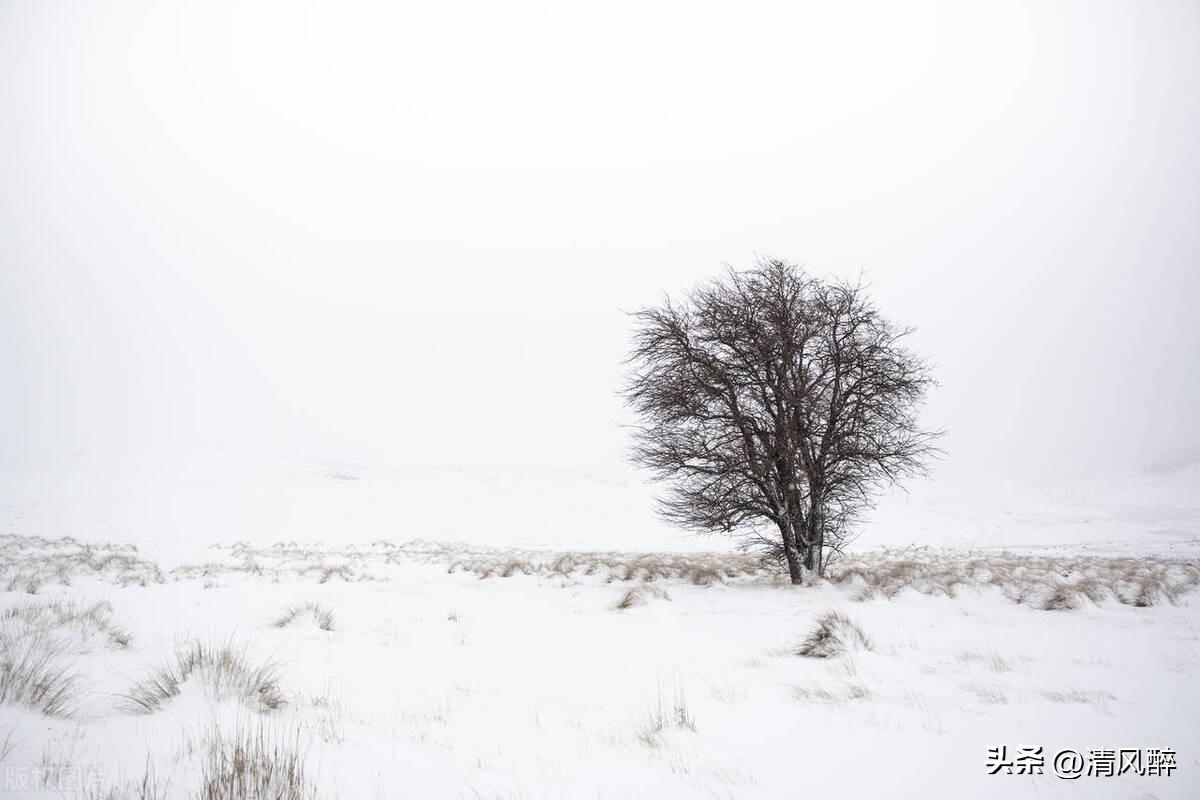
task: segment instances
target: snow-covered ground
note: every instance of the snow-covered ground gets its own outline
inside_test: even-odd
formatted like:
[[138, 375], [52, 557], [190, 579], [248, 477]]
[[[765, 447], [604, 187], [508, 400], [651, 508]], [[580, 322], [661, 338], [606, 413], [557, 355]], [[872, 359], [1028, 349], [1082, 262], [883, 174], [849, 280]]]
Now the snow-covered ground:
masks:
[[[490, 546], [641, 551], [723, 550], [732, 545], [721, 537], [696, 537], [664, 524], [654, 514], [655, 487], [639, 472], [510, 467], [386, 467], [223, 452], [176, 454], [166, 452], [132, 461], [96, 457], [0, 474], [0, 533], [132, 543], [159, 560], [192, 559], [209, 544], [245, 541], [266, 545], [281, 540], [363, 544], [379, 539], [461, 541]], [[1034, 487], [938, 477], [883, 498], [865, 526], [858, 543], [864, 547], [924, 545], [961, 548], [1080, 549], [1117, 553], [1200, 554], [1200, 462], [1169, 469]]]
[[[652, 521], [650, 491], [637, 482], [525, 470], [390, 470], [292, 465], [285, 471], [228, 473], [219, 480], [148, 470], [135, 479], [84, 471], [51, 489], [34, 477], [6, 481], [0, 635], [9, 675], [42, 664], [42, 677], [64, 674], [67, 683], [10, 683], [0, 710], [0, 789], [19, 797], [190, 797], [234, 774], [251, 775], [260, 749], [278, 766], [294, 765], [311, 796], [446, 798], [1144, 797], [1189, 798], [1200, 795], [1200, 605], [1196, 601], [1197, 474], [1195, 466], [1098, 485], [941, 502], [933, 492], [887, 498], [859, 542], [865, 556], [844, 566], [840, 581], [795, 589], [716, 540], [693, 540]], [[1175, 751], [1177, 764], [1171, 776], [1055, 777], [1055, 752], [1123, 749]], [[851, 619], [870, 642], [842, 628], [847, 647], [822, 657], [800, 656], [796, 649], [831, 609]], [[988, 774], [989, 748], [1044, 747], [1044, 774]], [[880, 551], [914, 544], [937, 544], [937, 550]], [[657, 551], [641, 558], [597, 551]]]

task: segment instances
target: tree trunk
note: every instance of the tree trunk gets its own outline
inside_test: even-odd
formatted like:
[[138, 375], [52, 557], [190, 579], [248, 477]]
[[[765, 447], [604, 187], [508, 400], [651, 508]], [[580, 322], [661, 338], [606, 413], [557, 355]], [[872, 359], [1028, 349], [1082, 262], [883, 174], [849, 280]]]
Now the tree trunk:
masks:
[[804, 568], [818, 578], [823, 576], [823, 560], [824, 534], [822, 516], [819, 510], [814, 508], [810, 513], [807, 527], [804, 538], [806, 546]]
[[808, 567], [811, 573], [819, 578], [823, 576], [823, 533], [818, 531], [809, 547], [807, 555]]
[[788, 521], [779, 523], [784, 546], [784, 551], [788, 567], [789, 575], [792, 584], [797, 585], [803, 583], [804, 571], [804, 559], [798, 545], [794, 527]]

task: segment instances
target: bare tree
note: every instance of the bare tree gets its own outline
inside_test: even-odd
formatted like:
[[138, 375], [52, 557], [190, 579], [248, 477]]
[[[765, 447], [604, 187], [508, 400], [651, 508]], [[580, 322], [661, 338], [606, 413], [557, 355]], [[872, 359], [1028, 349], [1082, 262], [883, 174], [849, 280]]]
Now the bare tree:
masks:
[[671, 301], [633, 313], [636, 323], [625, 399], [639, 416], [633, 460], [672, 485], [660, 508], [667, 519], [699, 531], [741, 531], [783, 557], [793, 583], [802, 582], [806, 572], [820, 576], [828, 553], [839, 551], [874, 492], [923, 469], [938, 433], [921, 429], [916, 412], [932, 382], [926, 363], [903, 345], [911, 329], [897, 327], [881, 316], [858, 283], [818, 280], [795, 265], [780, 260], [759, 260], [752, 270], [727, 272], [722, 278], [698, 287], [678, 303]]

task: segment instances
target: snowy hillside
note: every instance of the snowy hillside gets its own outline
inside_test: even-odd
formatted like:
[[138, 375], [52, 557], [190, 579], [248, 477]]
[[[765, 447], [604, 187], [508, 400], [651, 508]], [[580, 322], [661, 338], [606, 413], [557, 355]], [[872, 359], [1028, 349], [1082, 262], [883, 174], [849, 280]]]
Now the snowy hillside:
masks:
[[[377, 539], [460, 541], [480, 546], [641, 551], [728, 550], [732, 544], [721, 536], [697, 537], [663, 524], [655, 515], [655, 486], [634, 471], [588, 472], [547, 468], [393, 468], [254, 456], [188, 453], [186, 458], [168, 453], [136, 462], [84, 457], [69, 464], [0, 475], [0, 533], [134, 543], [162, 558], [182, 558], [213, 543], [296, 541], [363, 544]], [[919, 545], [962, 548], [1078, 548], [1117, 553], [1196, 553], [1200, 536], [1200, 465], [1193, 464], [1167, 471], [1143, 472], [1105, 480], [1037, 487], [932, 479], [886, 497], [864, 522], [858, 546], [868, 548]]]

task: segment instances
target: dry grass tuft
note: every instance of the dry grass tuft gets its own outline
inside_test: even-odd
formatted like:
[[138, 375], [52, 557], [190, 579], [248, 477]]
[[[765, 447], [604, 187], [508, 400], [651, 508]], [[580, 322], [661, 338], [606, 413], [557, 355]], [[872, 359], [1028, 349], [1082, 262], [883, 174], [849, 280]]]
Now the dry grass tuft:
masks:
[[1115, 696], [1104, 690], [1090, 691], [1072, 689], [1061, 691], [1043, 691], [1042, 693], [1050, 702], [1066, 704], [1100, 704], [1106, 701], [1115, 700]]
[[804, 702], [815, 702], [837, 704], [853, 701], [870, 699], [871, 691], [864, 684], [857, 682], [846, 682], [843, 686], [837, 689], [798, 687], [793, 690], [793, 697]]
[[328, 583], [332, 578], [337, 577], [344, 581], [348, 582], [354, 579], [354, 575], [352, 571], [344, 565], [325, 565], [317, 568], [318, 578], [318, 583], [323, 584]]
[[1110, 598], [1132, 606], [1151, 606], [1165, 602], [1177, 604], [1181, 597], [1200, 586], [1200, 565], [1193, 561], [1167, 558], [1139, 558], [1090, 556], [1048, 556], [1031, 554], [963, 552], [918, 548], [846, 554], [829, 570], [828, 579], [853, 591], [856, 600], [892, 599], [906, 589], [929, 595], [955, 596], [964, 589], [997, 589], [1013, 602], [1044, 610], [1073, 610], [1087, 603], [1099, 603]]
[[194, 642], [177, 651], [174, 662], [158, 668], [137, 681], [123, 697], [129, 710], [135, 713], [154, 713], [179, 694], [184, 684], [193, 678], [197, 679], [212, 699], [237, 698], [263, 713], [275, 710], [285, 704], [278, 682], [278, 666], [271, 660], [255, 666], [250, 663], [243, 649], [230, 644], [216, 646]]
[[0, 576], [7, 580], [8, 590], [36, 594], [42, 585], [49, 583], [69, 585], [75, 576], [88, 576], [106, 579], [120, 586], [137, 585], [143, 586], [164, 581], [164, 575], [157, 565], [136, 556], [137, 548], [131, 545], [81, 543], [70, 537], [54, 539], [8, 535], [2, 535], [0, 541]]
[[271, 624], [277, 628], [285, 628], [298, 618], [308, 616], [322, 630], [331, 632], [334, 628], [334, 618], [332, 610], [318, 603], [312, 601], [291, 606]]
[[974, 694], [979, 701], [986, 704], [1008, 704], [1008, 696], [1001, 687], [994, 685], [979, 683], [972, 683], [965, 686], [964, 689]]
[[95, 640], [100, 638], [104, 646], [115, 648], [127, 648], [132, 641], [132, 634], [113, 621], [111, 603], [102, 601], [88, 605], [79, 602], [56, 599], [44, 601], [31, 601], [7, 607], [0, 612], [0, 629], [11, 635], [22, 635], [35, 632], [50, 633], [72, 650], [83, 652], [90, 650]]
[[616, 609], [625, 610], [637, 606], [644, 605], [655, 599], [670, 600], [669, 594], [664, 590], [658, 587], [650, 585], [640, 585], [627, 590], [616, 605]]
[[67, 646], [42, 631], [20, 636], [0, 635], [0, 704], [10, 703], [24, 705], [50, 716], [69, 717], [78, 706], [79, 694], [76, 677], [62, 662]]
[[1080, 608], [1080, 594], [1071, 587], [1061, 584], [1057, 584], [1050, 587], [1044, 595], [1037, 603], [1037, 607], [1043, 610], [1070, 610]]
[[260, 724], [255, 731], [239, 726], [230, 736], [215, 728], [211, 736], [206, 759], [201, 769], [201, 786], [196, 796], [202, 800], [302, 800], [316, 797], [315, 791], [305, 773], [304, 758], [299, 745], [299, 734], [287, 741], [280, 741]]
[[[315, 578], [317, 582], [377, 580], [376, 570], [411, 563], [444, 565], [450, 573], [465, 571], [484, 579], [520, 575], [572, 579], [580, 576], [620, 582], [680, 581], [703, 585], [734, 581], [782, 582], [781, 566], [763, 555], [715, 553], [575, 552], [490, 548], [464, 544], [415, 540], [398, 545], [382, 540], [366, 546], [301, 545], [293, 541], [260, 548], [246, 543], [213, 547], [214, 561], [183, 565], [165, 574], [154, 564], [138, 557], [134, 547], [112, 544], [83, 544], [69, 538], [52, 539], [0, 535], [0, 588], [34, 594], [51, 582], [67, 584], [77, 575], [95, 576], [123, 586], [175, 580], [202, 579], [215, 586], [220, 575], [264, 576], [275, 581], [288, 577]], [[1200, 563], [1193, 559], [1046, 555], [911, 548], [841, 554], [830, 566], [826, 579], [847, 589], [856, 600], [891, 599], [906, 590], [950, 598], [967, 589], [998, 591], [1011, 600], [1036, 609], [1069, 610], [1108, 600], [1139, 607], [1175, 604], [1200, 586]]]
[[86, 795], [77, 795], [91, 800], [166, 800], [180, 795], [171, 791], [171, 778], [160, 779], [148, 754], [142, 778], [137, 782], [129, 781], [120, 786], [99, 786], [94, 784], [89, 787]]
[[38, 710], [50, 716], [68, 717], [77, 710], [81, 694], [75, 674], [66, 661], [70, 656], [88, 653], [97, 647], [126, 648], [133, 639], [128, 631], [113, 622], [111, 605], [104, 601], [90, 605], [57, 599], [26, 601], [0, 610], [0, 703], [16, 703]]
[[993, 672], [1000, 673], [1013, 671], [1014, 667], [1012, 663], [993, 650], [972, 650], [961, 652], [958, 657], [963, 662], [980, 662]]
[[581, 552], [559, 552], [500, 550], [447, 545], [436, 548], [422, 542], [420, 549], [409, 549], [408, 545], [393, 550], [388, 559], [396, 563], [402, 554], [417, 560], [448, 561], [448, 572], [467, 571], [483, 578], [511, 576], [515, 574], [562, 577], [579, 575], [604, 577], [609, 580], [650, 582], [657, 580], [682, 580], [698, 585], [721, 583], [740, 578], [775, 578], [779, 569], [758, 556], [706, 553], [673, 554], [661, 553]]
[[36, 595], [39, 591], [42, 585], [42, 579], [36, 575], [29, 575], [19, 572], [14, 572], [9, 575], [7, 587], [7, 591], [11, 592], [16, 591], [21, 591], [30, 595]]
[[849, 650], [873, 650], [873, 644], [858, 625], [840, 612], [828, 611], [818, 617], [816, 626], [800, 643], [795, 650], [796, 655], [811, 658], [827, 658], [839, 655]]
[[664, 699], [661, 683], [658, 687], [656, 704], [648, 713], [645, 721], [638, 733], [639, 740], [648, 747], [658, 748], [662, 743], [661, 738], [664, 732], [670, 729], [679, 729], [696, 732], [695, 720], [683, 690], [677, 683], [673, 686], [671, 698]]

